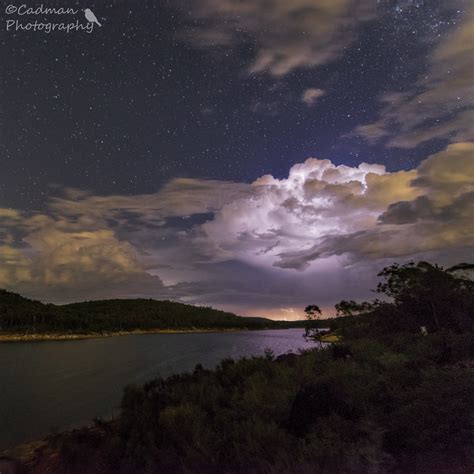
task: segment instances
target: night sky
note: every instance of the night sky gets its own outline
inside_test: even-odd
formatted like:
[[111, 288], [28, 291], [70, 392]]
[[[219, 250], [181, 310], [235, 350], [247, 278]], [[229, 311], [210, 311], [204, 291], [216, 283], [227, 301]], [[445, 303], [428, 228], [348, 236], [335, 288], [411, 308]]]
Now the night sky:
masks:
[[[59, 14], [7, 12], [8, 2], [2, 8], [0, 91], [0, 286], [46, 301], [61, 302], [110, 297], [145, 297], [166, 298], [232, 310], [243, 314], [295, 319], [306, 304], [317, 303], [327, 309], [340, 299], [369, 297], [375, 273], [385, 264], [419, 257], [451, 264], [474, 257], [473, 200], [473, 46], [474, 10], [471, 1], [281, 0], [235, 0], [71, 2], [50, 1], [42, 7], [76, 9], [77, 13]], [[91, 24], [92, 31], [45, 31], [47, 23], [88, 23], [81, 9], [89, 7], [101, 25]], [[27, 25], [36, 21], [45, 24], [41, 31]], [[27, 3], [37, 9], [42, 3]], [[10, 1], [18, 9], [24, 4]]]

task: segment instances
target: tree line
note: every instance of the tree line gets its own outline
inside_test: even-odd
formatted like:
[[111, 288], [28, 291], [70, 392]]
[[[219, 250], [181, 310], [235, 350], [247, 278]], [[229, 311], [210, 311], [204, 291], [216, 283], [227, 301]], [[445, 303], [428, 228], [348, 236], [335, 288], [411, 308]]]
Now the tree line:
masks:
[[302, 326], [302, 322], [273, 321], [265, 318], [251, 317], [241, 317], [234, 314], [207, 307], [194, 306], [170, 301], [159, 301], [151, 299], [122, 299], [91, 301], [64, 305], [44, 304], [5, 290], [0, 290], [0, 331], [5, 332], [30, 333], [89, 333], [157, 329], [185, 330], [186, 329], [275, 329]]

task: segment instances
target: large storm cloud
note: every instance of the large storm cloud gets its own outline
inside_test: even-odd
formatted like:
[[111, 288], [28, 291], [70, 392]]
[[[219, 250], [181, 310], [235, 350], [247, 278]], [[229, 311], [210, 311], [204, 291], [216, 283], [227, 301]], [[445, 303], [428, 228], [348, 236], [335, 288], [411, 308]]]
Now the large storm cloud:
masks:
[[[266, 174], [250, 184], [190, 179], [173, 180], [155, 194], [128, 196], [99, 196], [76, 190], [66, 190], [62, 196], [52, 199], [44, 212], [25, 213], [12, 209], [0, 209], [0, 285], [57, 301], [73, 300], [84, 297], [135, 296], [163, 297], [216, 305], [233, 310], [263, 308], [269, 313], [276, 307], [289, 307], [318, 294], [318, 290], [307, 282], [332, 281], [332, 290], [319, 293], [329, 306], [347, 284], [347, 277], [363, 268], [378, 268], [391, 259], [402, 260], [429, 253], [434, 259], [458, 260], [460, 250], [471, 255], [474, 244], [474, 226], [471, 218], [474, 212], [474, 144], [457, 143], [423, 161], [415, 170], [388, 172], [382, 165], [361, 163], [358, 167], [337, 166], [327, 160], [312, 158], [291, 167], [287, 179], [278, 179]], [[358, 278], [351, 294], [366, 295], [368, 282]]]

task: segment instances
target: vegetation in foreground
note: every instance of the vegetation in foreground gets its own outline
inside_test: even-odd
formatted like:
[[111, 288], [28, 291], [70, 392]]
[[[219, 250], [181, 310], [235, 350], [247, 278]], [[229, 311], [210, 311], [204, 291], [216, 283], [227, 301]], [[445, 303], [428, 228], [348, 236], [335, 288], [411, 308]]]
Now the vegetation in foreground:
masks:
[[[214, 371], [206, 370], [198, 365], [192, 373], [154, 380], [141, 387], [127, 387], [123, 396], [120, 418], [109, 423], [97, 420], [94, 427], [51, 437], [28, 465], [33, 472], [110, 473], [168, 472], [173, 473], [454, 473], [471, 472], [474, 465], [473, 418], [472, 401], [474, 397], [473, 325], [474, 305], [473, 283], [463, 273], [421, 263], [389, 267], [380, 274], [383, 280], [378, 290], [393, 300], [359, 306], [353, 302], [341, 302], [338, 309], [348, 315], [333, 320], [333, 334], [341, 337], [341, 342], [299, 355], [286, 354], [275, 358], [272, 354], [237, 361], [224, 359]], [[310, 318], [317, 316], [316, 305], [310, 305]]]
[[0, 339], [9, 340], [15, 339], [70, 338], [75, 335], [121, 334], [134, 331], [173, 330], [196, 330], [275, 329], [302, 326], [304, 322], [273, 321], [268, 319], [255, 317], [241, 317], [234, 314], [207, 307], [200, 307], [169, 301], [159, 301], [151, 299], [123, 299], [91, 301], [64, 305], [44, 304], [4, 290], [0, 290]]

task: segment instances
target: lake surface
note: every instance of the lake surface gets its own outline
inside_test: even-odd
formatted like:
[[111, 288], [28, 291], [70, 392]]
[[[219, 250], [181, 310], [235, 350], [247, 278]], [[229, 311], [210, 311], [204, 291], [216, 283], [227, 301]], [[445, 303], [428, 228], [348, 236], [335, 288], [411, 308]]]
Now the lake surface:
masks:
[[206, 368], [212, 368], [225, 357], [239, 358], [244, 356], [263, 355], [265, 349], [269, 348], [277, 355], [287, 352], [314, 347], [314, 343], [305, 341], [302, 329], [241, 332], [218, 333], [160, 334], [134, 335], [93, 339], [66, 341], [0, 343], [0, 448], [43, 437], [55, 430], [62, 430], [88, 423], [96, 416], [107, 417], [118, 413], [118, 408], [124, 386], [131, 383], [142, 383], [152, 378], [192, 370], [198, 362]]

